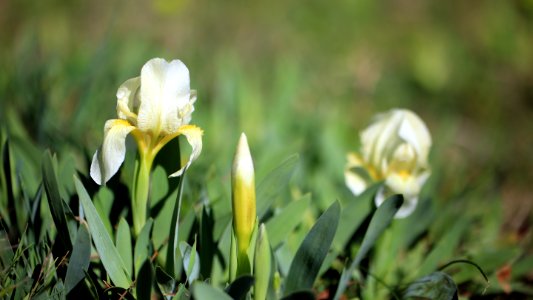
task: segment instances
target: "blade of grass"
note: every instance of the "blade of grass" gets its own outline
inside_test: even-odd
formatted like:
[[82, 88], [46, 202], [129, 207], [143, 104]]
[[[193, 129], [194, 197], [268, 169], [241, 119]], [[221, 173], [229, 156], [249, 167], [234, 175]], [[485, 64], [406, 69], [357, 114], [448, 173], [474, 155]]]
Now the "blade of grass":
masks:
[[63, 206], [63, 202], [60, 195], [56, 172], [55, 172], [52, 160], [52, 156], [50, 152], [46, 151], [43, 156], [42, 174], [44, 186], [52, 216], [57, 229], [60, 240], [63, 244], [65, 253], [72, 251], [72, 240], [69, 231], [65, 214], [65, 210]]
[[272, 248], [275, 249], [283, 242], [292, 231], [302, 220], [311, 199], [310, 194], [303, 197], [299, 200], [290, 203], [277, 215], [268, 220], [265, 225], [268, 233], [270, 243]]
[[278, 166], [269, 173], [266, 176], [259, 184], [257, 188], [257, 195], [256, 199], [257, 203], [257, 214], [260, 220], [261, 220], [268, 209], [284, 187], [288, 185], [289, 180], [294, 172], [296, 166], [299, 160], [299, 156], [296, 154], [292, 154]]
[[89, 232], [84, 224], [79, 226], [79, 227], [72, 253], [70, 257], [66, 275], [65, 280], [65, 293], [67, 294], [84, 278], [89, 266], [90, 262], [90, 255], [91, 249]]
[[91, 235], [93, 241], [102, 263], [109, 276], [115, 285], [126, 289], [130, 287], [131, 283], [131, 280], [123, 261], [106, 230], [88, 194], [80, 180], [76, 177], [74, 177], [75, 185], [77, 192], [85, 214]]
[[343, 269], [337, 290], [334, 297], [335, 300], [339, 299], [346, 288], [349, 280], [353, 272], [359, 265], [361, 261], [367, 254], [381, 234], [386, 229], [393, 219], [396, 213], [403, 203], [403, 196], [399, 195], [395, 195], [390, 197], [381, 205], [377, 209], [373, 216], [363, 239], [362, 245], [348, 269]]
[[149, 218], [146, 222], [144, 226], [139, 234], [136, 241], [134, 251], [134, 267], [135, 275], [137, 275], [140, 269], [146, 260], [150, 258], [151, 254], [151, 247], [152, 247], [150, 238], [153, 225], [153, 219]]
[[311, 289], [325, 257], [330, 247], [336, 232], [340, 213], [340, 205], [338, 201], [335, 201], [319, 218], [311, 229], [298, 249], [292, 262], [286, 280], [284, 294], [287, 295], [297, 291]]

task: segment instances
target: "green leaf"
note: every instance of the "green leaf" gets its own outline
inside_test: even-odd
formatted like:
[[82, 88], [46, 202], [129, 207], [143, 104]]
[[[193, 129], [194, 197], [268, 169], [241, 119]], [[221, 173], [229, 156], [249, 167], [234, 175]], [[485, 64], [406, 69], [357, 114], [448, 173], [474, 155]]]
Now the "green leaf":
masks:
[[133, 259], [131, 231], [129, 225], [125, 219], [121, 218], [118, 225], [116, 235], [116, 246], [119, 253], [124, 263], [126, 270], [129, 274], [133, 274]]
[[90, 262], [90, 255], [91, 249], [90, 238], [89, 233], [85, 225], [81, 224], [79, 227], [72, 253], [69, 261], [65, 279], [65, 289], [67, 294], [84, 278], [88, 269]]
[[399, 208], [403, 205], [403, 195], [393, 195], [378, 207], [371, 220], [362, 242], [362, 244], [355, 258], [352, 262], [348, 269], [343, 270], [334, 299], [336, 300], [340, 298], [345, 289], [352, 274], [359, 265], [361, 261], [368, 253], [384, 230], [389, 226]]
[[281, 192], [288, 184], [289, 180], [293, 174], [299, 158], [297, 154], [293, 154], [274, 169], [260, 182], [257, 188], [256, 200], [257, 202], [257, 215], [261, 220], [272, 203]]
[[130, 287], [131, 281], [129, 274], [118, 252], [106, 230], [88, 194], [80, 180], [76, 176], [74, 178], [76, 189], [86, 217], [92, 239], [94, 243], [103, 265], [109, 276], [115, 285], [126, 289]]
[[171, 295], [175, 293], [177, 281], [176, 280], [166, 273], [161, 267], [157, 266], [155, 270], [155, 275], [156, 281], [162, 293], [167, 299], [171, 299], [173, 297], [169, 295]]
[[187, 276], [187, 281], [190, 283], [194, 282], [198, 278], [200, 269], [199, 257], [196, 251], [196, 240], [192, 247], [185, 242], [181, 241], [179, 247], [182, 259], [183, 267]]
[[185, 286], [185, 285], [180, 283], [178, 287], [178, 290], [176, 294], [170, 299], [175, 300], [190, 300], [191, 298], [190, 293]]
[[151, 299], [151, 294], [154, 277], [154, 272], [152, 264], [150, 259], [146, 259], [141, 266], [139, 271], [137, 274], [136, 283], [136, 287], [137, 299]]
[[234, 299], [244, 299], [245, 297], [248, 293], [254, 282], [254, 278], [252, 276], [248, 275], [243, 275], [234, 280], [231, 284], [226, 287], [225, 292]]
[[422, 275], [427, 274], [437, 269], [438, 265], [444, 261], [450, 259], [460, 240], [461, 236], [466, 229], [469, 223], [469, 219], [463, 219], [459, 218], [452, 228], [440, 239], [432, 250], [428, 255], [418, 270], [418, 274]]
[[431, 274], [423, 277], [410, 284], [404, 293], [402, 298], [409, 298], [413, 297], [417, 299], [448, 300], [458, 299], [457, 290], [457, 286], [451, 277], [445, 273], [441, 272], [435, 272]]
[[60, 195], [57, 177], [52, 160], [52, 156], [50, 152], [46, 151], [43, 156], [43, 160], [42, 171], [43, 181], [52, 217], [56, 226], [60, 240], [65, 248], [64, 250], [70, 252], [72, 249], [72, 239], [68, 229], [67, 221], [65, 215], [65, 210], [63, 206], [63, 202]]
[[369, 187], [361, 194], [351, 199], [342, 210], [339, 222], [338, 230], [333, 242], [333, 246], [336, 251], [342, 251], [356, 230], [362, 223], [370, 212], [372, 207], [373, 200], [378, 190], [382, 185], [380, 182]]
[[134, 251], [134, 266], [135, 274], [139, 274], [138, 273], [141, 267], [145, 260], [150, 259], [152, 252], [152, 246], [150, 238], [153, 225], [153, 219], [149, 218], [146, 222], [144, 226], [139, 234], [136, 241]]
[[294, 292], [282, 298], [282, 300], [315, 300], [316, 298], [313, 292], [311, 291], [303, 290], [305, 291], [300, 291]]
[[259, 226], [255, 247], [255, 250], [253, 264], [253, 270], [255, 279], [254, 286], [254, 296], [255, 300], [262, 300], [267, 298], [269, 287], [272, 280], [272, 266], [274, 265], [272, 261], [272, 254], [267, 232], [264, 223]]
[[169, 237], [165, 268], [168, 273], [172, 276], [176, 276], [179, 268], [179, 263], [175, 259], [176, 254], [178, 249], [179, 241], [179, 217], [181, 209], [182, 196], [183, 186], [183, 182], [186, 175], [186, 171], [177, 179], [179, 180], [178, 187], [178, 191], [174, 205], [172, 217], [170, 223]]
[[98, 212], [103, 223], [110, 236], [113, 237], [113, 229], [110, 220], [109, 215], [110, 215], [113, 203], [113, 194], [111, 190], [103, 185], [93, 197], [93, 204]]
[[313, 284], [330, 247], [336, 231], [340, 214], [340, 205], [338, 201], [335, 201], [320, 217], [307, 235], [298, 249], [290, 267], [286, 280], [284, 294], [287, 295], [293, 292], [312, 288]]
[[204, 278], [209, 278], [211, 275], [212, 267], [216, 249], [217, 246], [214, 240], [213, 235], [214, 222], [212, 214], [206, 206], [202, 206], [202, 213], [200, 222], [199, 243], [200, 270], [200, 272]]
[[230, 296], [223, 291], [216, 288], [206, 283], [197, 281], [198, 282], [195, 282], [192, 288], [192, 292], [195, 298], [198, 299], [206, 299], [227, 300], [233, 300]]
[[159, 202], [163, 200], [168, 193], [169, 189], [169, 185], [168, 176], [165, 170], [161, 165], [157, 165], [152, 172], [151, 177], [151, 184], [150, 195], [151, 207], [158, 206]]
[[272, 249], [275, 249], [281, 245], [281, 244], [293, 230], [302, 220], [307, 208], [309, 207], [311, 198], [310, 194], [307, 194], [300, 199], [290, 203], [277, 215], [268, 220], [265, 225], [267, 230]]

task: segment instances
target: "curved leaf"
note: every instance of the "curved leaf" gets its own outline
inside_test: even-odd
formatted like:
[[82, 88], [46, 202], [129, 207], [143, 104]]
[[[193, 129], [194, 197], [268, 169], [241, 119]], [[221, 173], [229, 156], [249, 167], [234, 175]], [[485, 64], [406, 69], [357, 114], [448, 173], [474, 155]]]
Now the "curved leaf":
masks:
[[325, 257], [330, 247], [337, 228], [340, 212], [340, 205], [338, 201], [335, 201], [320, 217], [307, 235], [298, 249], [292, 262], [287, 276], [284, 294], [286, 295], [301, 290], [311, 289]]

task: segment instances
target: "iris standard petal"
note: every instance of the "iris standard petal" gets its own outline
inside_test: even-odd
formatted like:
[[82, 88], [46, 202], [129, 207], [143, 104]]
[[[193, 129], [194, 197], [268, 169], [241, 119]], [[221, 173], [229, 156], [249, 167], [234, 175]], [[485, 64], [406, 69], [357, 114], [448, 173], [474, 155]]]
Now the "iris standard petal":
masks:
[[192, 152], [191, 153], [188, 161], [184, 167], [169, 176], [170, 177], [176, 177], [182, 175], [183, 173], [200, 154], [202, 149], [202, 136], [203, 132], [202, 129], [194, 125], [184, 125], [177, 130], [177, 135], [183, 134], [192, 148]]
[[138, 97], [138, 92], [140, 85], [140, 77], [135, 77], [124, 82], [119, 88], [116, 95], [117, 99], [117, 113], [119, 118], [132, 121], [136, 121], [136, 113], [139, 109], [140, 101]]
[[125, 120], [119, 119], [115, 119], [106, 121], [105, 126], [104, 141], [102, 147], [94, 154], [90, 170], [90, 175], [97, 184], [101, 185], [108, 181], [118, 170], [124, 160], [126, 151], [125, 142], [126, 137], [135, 127]]
[[416, 150], [421, 164], [426, 164], [425, 160], [427, 157], [432, 143], [430, 134], [428, 129], [425, 123], [416, 115], [410, 111], [405, 110], [403, 119], [398, 133], [401, 138], [415, 147], [415, 151]]
[[179, 60], [174, 60], [169, 63], [163, 59], [159, 58], [154, 58], [147, 62], [143, 67], [141, 71], [141, 84], [140, 93], [141, 103], [138, 116], [138, 128], [144, 131], [151, 131], [157, 133], [171, 134], [176, 132], [182, 124], [178, 116], [179, 109], [184, 106], [189, 102], [190, 92], [189, 72], [186, 66]]

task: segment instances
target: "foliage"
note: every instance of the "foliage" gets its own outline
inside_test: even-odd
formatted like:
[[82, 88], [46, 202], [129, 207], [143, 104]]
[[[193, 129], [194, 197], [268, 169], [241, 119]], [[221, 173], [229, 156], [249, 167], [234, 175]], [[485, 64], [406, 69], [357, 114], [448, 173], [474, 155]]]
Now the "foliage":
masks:
[[[497, 2], [472, 5], [454, 1], [443, 3], [344, 1], [334, 7], [314, 1], [301, 8], [294, 0], [283, 4], [209, 3], [159, 0], [143, 4], [150, 13], [144, 20], [127, 8], [110, 8], [101, 1], [78, 6], [52, 0], [48, 5], [9, 1], [1, 5], [0, 81], [0, 298], [62, 299], [77, 294], [93, 298], [232, 299], [255, 296], [255, 276], [245, 275], [230, 280], [232, 221], [230, 179], [231, 161], [239, 133], [246, 131], [255, 163], [257, 200], [256, 240], [262, 223], [269, 239], [261, 253], [271, 253], [266, 299], [289, 299], [336, 298], [389, 299], [443, 295], [443, 299], [524, 298], [533, 297], [528, 201], [509, 202], [509, 198], [529, 199], [531, 145], [526, 142], [533, 127], [530, 116], [532, 62], [528, 50], [533, 46], [531, 1]], [[128, 139], [126, 158], [118, 174], [102, 188], [89, 179], [90, 158], [102, 140], [104, 121], [114, 116], [114, 95], [119, 84], [137, 74], [144, 61], [155, 56], [184, 59], [191, 72], [191, 87], [199, 91], [193, 119], [204, 131], [204, 151], [183, 177], [167, 179], [189, 154], [184, 140], [169, 142], [155, 159], [150, 194], [150, 216], [138, 235], [132, 231], [131, 201], [137, 156], [134, 140]], [[392, 219], [396, 195], [376, 209], [373, 199], [381, 184], [377, 183], [355, 198], [343, 184], [345, 154], [358, 148], [358, 133], [376, 112], [393, 107], [410, 107], [426, 120], [435, 144], [429, 160], [433, 173], [422, 191], [417, 208], [407, 219]], [[474, 262], [487, 274], [488, 282], [472, 266], [456, 264], [441, 268], [457, 258]], [[95, 15], [104, 16], [102, 24], [94, 24]], [[250, 251], [251, 267], [258, 264]]]

